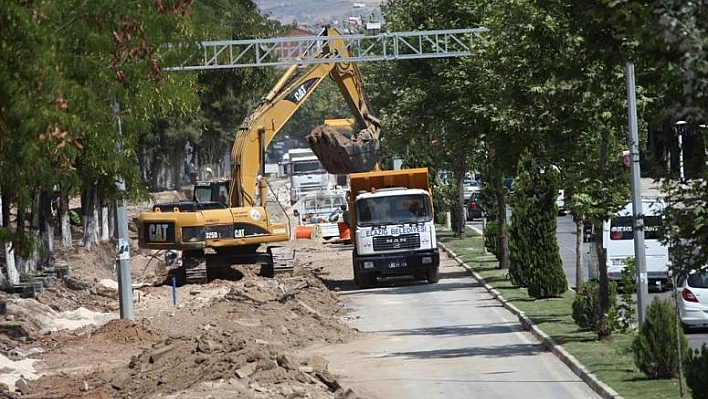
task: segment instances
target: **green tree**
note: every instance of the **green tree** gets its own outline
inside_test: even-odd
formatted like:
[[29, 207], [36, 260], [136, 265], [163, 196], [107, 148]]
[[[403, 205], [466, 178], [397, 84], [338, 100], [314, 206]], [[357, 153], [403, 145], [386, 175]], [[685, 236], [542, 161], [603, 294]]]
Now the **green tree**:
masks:
[[679, 329], [679, 345], [681, 353], [677, 351], [675, 330], [677, 316], [673, 305], [662, 299], [655, 297], [647, 310], [646, 319], [639, 332], [632, 343], [632, 350], [635, 364], [649, 379], [665, 379], [672, 378], [676, 375], [680, 358], [686, 359], [688, 354], [688, 344], [683, 332]]

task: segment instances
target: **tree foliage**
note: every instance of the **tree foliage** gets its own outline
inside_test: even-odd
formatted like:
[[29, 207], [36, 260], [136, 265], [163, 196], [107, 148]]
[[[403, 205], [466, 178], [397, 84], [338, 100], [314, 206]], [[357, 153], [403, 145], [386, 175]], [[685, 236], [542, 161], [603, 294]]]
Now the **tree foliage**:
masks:
[[510, 265], [509, 272], [510, 278], [515, 284], [528, 288], [529, 295], [537, 299], [541, 298], [558, 297], [568, 289], [556, 237], [556, 217], [558, 212], [555, 202], [558, 190], [557, 172], [554, 168], [542, 165], [530, 154], [525, 154], [519, 162], [517, 178], [511, 203], [512, 209], [512, 222], [510, 228]]

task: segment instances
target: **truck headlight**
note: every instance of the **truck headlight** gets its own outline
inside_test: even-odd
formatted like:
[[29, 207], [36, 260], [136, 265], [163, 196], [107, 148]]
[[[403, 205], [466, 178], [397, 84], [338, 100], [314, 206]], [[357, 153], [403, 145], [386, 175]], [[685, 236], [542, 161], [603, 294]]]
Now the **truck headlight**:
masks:
[[432, 258], [428, 256], [424, 256], [426, 257], [422, 257], [422, 264], [431, 264], [432, 262]]
[[365, 269], [369, 269], [374, 267], [374, 262], [372, 261], [365, 261], [364, 263], [364, 267]]

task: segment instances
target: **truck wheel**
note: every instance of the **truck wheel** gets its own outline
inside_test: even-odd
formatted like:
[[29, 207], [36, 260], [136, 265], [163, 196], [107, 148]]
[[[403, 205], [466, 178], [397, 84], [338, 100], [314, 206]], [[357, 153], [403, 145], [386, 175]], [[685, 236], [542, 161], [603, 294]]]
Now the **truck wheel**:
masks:
[[439, 280], [439, 270], [436, 266], [436, 268], [430, 269], [427, 273], [427, 279], [428, 283], [433, 284], [438, 282]]
[[357, 282], [358, 287], [362, 289], [369, 288], [372, 286], [372, 275], [371, 277], [369, 273], [362, 272], [360, 273], [355, 274], [355, 280], [358, 280], [358, 284]]

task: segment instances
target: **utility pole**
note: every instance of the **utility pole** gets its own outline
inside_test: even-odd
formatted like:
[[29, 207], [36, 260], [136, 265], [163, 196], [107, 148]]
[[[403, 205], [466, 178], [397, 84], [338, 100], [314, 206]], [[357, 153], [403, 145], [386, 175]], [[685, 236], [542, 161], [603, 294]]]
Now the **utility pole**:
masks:
[[[132, 279], [131, 272], [130, 251], [128, 237], [127, 211], [125, 199], [119, 199], [116, 207], [117, 215], [116, 221], [117, 227], [117, 236], [118, 240], [117, 247], [117, 270], [119, 291], [120, 313], [120, 317], [124, 319], [133, 319]], [[122, 149], [120, 143], [120, 138], [122, 135], [122, 128], [120, 114], [120, 108], [118, 102], [114, 101], [112, 107], [117, 119], [119, 140], [117, 140], [116, 151], [122, 155]], [[116, 181], [116, 187], [119, 198], [125, 191], [125, 183], [122, 177], [118, 177]]]
[[631, 178], [631, 184], [633, 211], [633, 221], [634, 243], [637, 286], [637, 316], [638, 326], [643, 326], [645, 311], [649, 301], [644, 238], [644, 225], [640, 181], [640, 165], [638, 140], [638, 131], [636, 107], [636, 99], [634, 75], [634, 64], [629, 61], [626, 65], [627, 92], [628, 104], [629, 131]]

